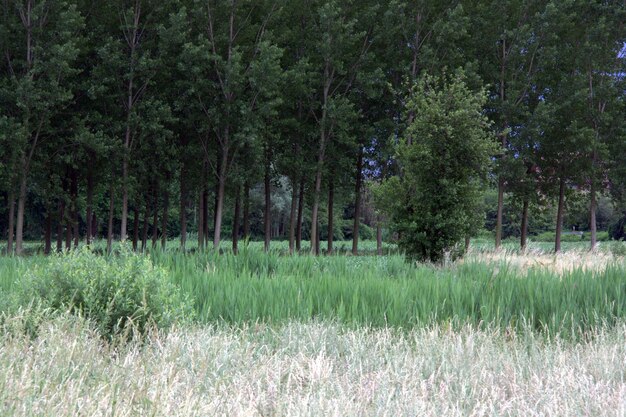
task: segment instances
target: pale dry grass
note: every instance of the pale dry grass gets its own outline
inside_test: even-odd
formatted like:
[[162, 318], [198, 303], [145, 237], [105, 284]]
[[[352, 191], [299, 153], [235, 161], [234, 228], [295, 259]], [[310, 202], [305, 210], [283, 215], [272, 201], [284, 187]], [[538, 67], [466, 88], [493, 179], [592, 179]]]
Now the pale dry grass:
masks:
[[482, 262], [492, 264], [499, 264], [503, 263], [520, 271], [525, 272], [533, 269], [538, 270], [547, 271], [561, 275], [577, 270], [594, 273], [604, 271], [608, 266], [619, 264], [625, 264], [626, 260], [623, 256], [617, 256], [609, 252], [604, 251], [572, 250], [564, 252], [558, 254], [550, 253], [540, 250], [529, 250], [525, 253], [520, 253], [516, 251], [509, 251], [504, 249], [499, 251], [483, 252], [470, 252], [468, 256], [460, 262]]
[[582, 344], [544, 341], [531, 333], [519, 336], [493, 331], [426, 329], [403, 334], [389, 330], [346, 330], [331, 324], [290, 324], [274, 330], [262, 327], [239, 329], [208, 327], [172, 331], [168, 336], [155, 337], [143, 345], [135, 344], [113, 353], [79, 320], [66, 318], [47, 322], [37, 339], [30, 341], [23, 337], [0, 336], [0, 414], [4, 416], [256, 416], [408, 416], [559, 415], [620, 416], [626, 414], [626, 326], [600, 333], [593, 341]]

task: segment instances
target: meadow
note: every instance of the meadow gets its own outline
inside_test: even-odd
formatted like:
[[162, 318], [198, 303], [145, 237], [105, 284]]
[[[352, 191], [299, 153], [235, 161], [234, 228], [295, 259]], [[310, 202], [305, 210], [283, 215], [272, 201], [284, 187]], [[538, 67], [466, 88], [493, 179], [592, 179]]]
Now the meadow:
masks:
[[[0, 257], [0, 382], [0, 415], [547, 415], [623, 415], [626, 409], [626, 266], [623, 242], [602, 242], [597, 252], [590, 253], [583, 242], [570, 243], [563, 254], [552, 255], [544, 242], [532, 243], [524, 254], [516, 250], [513, 241], [496, 253], [487, 241], [474, 241], [469, 254], [461, 261], [444, 265], [410, 263], [391, 245], [385, 245], [385, 256], [375, 256], [375, 242], [364, 243], [364, 256], [348, 256], [341, 250], [335, 255], [316, 257], [306, 254], [287, 256], [287, 244], [273, 241], [270, 253], [263, 253], [258, 242], [242, 245], [239, 255], [232, 255], [226, 242], [221, 252], [192, 250], [182, 254], [173, 240], [165, 250], [151, 250], [144, 255], [130, 254], [127, 248], [117, 246], [113, 255], [95, 255], [79, 249], [76, 255], [54, 255], [51, 259], [35, 254], [22, 258]], [[98, 321], [115, 309], [110, 299], [105, 310], [75, 309], [74, 298], [64, 304], [63, 291], [28, 292], [29, 287], [50, 283], [68, 291], [84, 291], [93, 273], [91, 267], [145, 281], [148, 287], [163, 280], [181, 296], [173, 299], [169, 294], [153, 302], [170, 305], [185, 299], [191, 314], [166, 316], [167, 327], [132, 328], [104, 339]], [[132, 301], [119, 295], [134, 288], [117, 278], [112, 299]], [[84, 305], [105, 292], [79, 298]], [[93, 247], [102, 253], [101, 241]]]

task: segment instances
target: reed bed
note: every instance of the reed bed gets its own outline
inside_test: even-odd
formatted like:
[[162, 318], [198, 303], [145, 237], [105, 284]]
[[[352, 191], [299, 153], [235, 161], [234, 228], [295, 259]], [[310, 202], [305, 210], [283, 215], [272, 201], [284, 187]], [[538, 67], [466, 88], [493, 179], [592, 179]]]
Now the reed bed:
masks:
[[[264, 253], [253, 247], [243, 247], [239, 254], [208, 252], [150, 251], [149, 256], [154, 264], [165, 270], [165, 276], [193, 300], [197, 320], [201, 323], [224, 323], [232, 325], [246, 325], [252, 323], [280, 324], [294, 321], [332, 320], [351, 327], [366, 326], [410, 329], [437, 324], [454, 327], [469, 325], [479, 328], [488, 326], [517, 330], [527, 325], [542, 333], [567, 338], [584, 338], [598, 326], [612, 326], [626, 317], [626, 264], [622, 258], [606, 254], [601, 268], [591, 268], [584, 262], [574, 262], [579, 255], [565, 255], [572, 258], [556, 257], [555, 265], [568, 264], [568, 268], [531, 264], [544, 258], [517, 255], [503, 252], [496, 255], [477, 252], [462, 262], [445, 267], [408, 263], [401, 255], [348, 257], [334, 256], [315, 257], [307, 255], [285, 256], [278, 251]], [[45, 263], [47, 258], [34, 256], [27, 258], [0, 258], [0, 291], [9, 294], [29, 285], [22, 272], [35, 263]]]

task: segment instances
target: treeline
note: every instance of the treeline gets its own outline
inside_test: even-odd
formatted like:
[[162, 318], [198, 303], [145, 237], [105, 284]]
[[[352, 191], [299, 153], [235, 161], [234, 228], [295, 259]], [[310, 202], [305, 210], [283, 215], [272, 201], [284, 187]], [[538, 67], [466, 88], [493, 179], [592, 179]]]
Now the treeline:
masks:
[[[501, 244], [505, 196], [521, 203], [522, 247], [525, 243], [530, 210], [557, 200], [557, 251], [568, 194], [584, 194], [588, 201], [592, 242], [594, 246], [598, 195], [611, 194], [615, 202], [623, 201], [626, 179], [624, 46], [626, 6], [625, 1], [542, 0], [455, 1], [307, 0], [1, 0], [0, 5], [0, 199], [9, 252], [22, 253], [25, 231], [42, 232], [47, 253], [56, 237], [57, 248], [88, 242], [105, 231], [109, 246], [114, 238], [131, 239], [137, 248], [178, 234], [183, 248], [192, 232], [200, 247], [218, 246], [228, 227], [236, 251], [239, 236], [250, 236], [250, 190], [263, 190], [263, 229], [267, 249], [274, 234], [286, 234], [293, 252], [305, 237], [312, 239], [311, 251], [319, 253], [321, 235], [328, 240], [328, 252], [332, 252], [338, 212], [349, 212], [352, 223], [353, 251], [357, 251], [364, 190], [400, 172], [393, 149], [416, 115], [405, 109], [413, 84], [423, 74], [439, 74], [462, 69], [472, 89], [489, 88], [485, 109], [501, 147], [492, 176], [497, 187], [496, 246]], [[272, 217], [274, 191], [281, 187], [289, 193], [287, 214], [278, 226]], [[370, 213], [371, 222], [380, 225], [384, 216]]]

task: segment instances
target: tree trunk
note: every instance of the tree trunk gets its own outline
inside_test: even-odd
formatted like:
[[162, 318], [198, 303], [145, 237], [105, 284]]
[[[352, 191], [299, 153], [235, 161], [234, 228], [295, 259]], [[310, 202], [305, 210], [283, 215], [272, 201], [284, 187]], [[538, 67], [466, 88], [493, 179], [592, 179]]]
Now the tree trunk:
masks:
[[523, 202], [522, 220], [521, 225], [521, 234], [520, 243], [521, 251], [525, 253], [527, 246], [527, 241], [528, 223], [529, 201], [526, 197]]
[[236, 192], [234, 212], [233, 218], [232, 241], [232, 249], [234, 254], [238, 254], [238, 246], [240, 223], [239, 225], [240, 219], [240, 202], [241, 196], [240, 198], [241, 191], [239, 186]]
[[498, 196], [496, 225], [495, 248], [498, 249], [501, 247], [502, 235], [503, 213], [504, 195], [504, 180], [501, 176], [498, 181]]
[[16, 226], [16, 246], [15, 253], [20, 256], [23, 252], [23, 237], [24, 221], [25, 203], [27, 194], [26, 179], [26, 172], [22, 172], [22, 177], [20, 181], [20, 187], [18, 201], [17, 219]]
[[[498, 179], [498, 201], [496, 224], [495, 249], [499, 249], [501, 247], [502, 237], [503, 213], [505, 181], [501, 173]], [[500, 96], [501, 104], [504, 106], [506, 99], [506, 84], [505, 80], [506, 74], [506, 63], [507, 55], [506, 48], [507, 46], [506, 39], [503, 38], [501, 44], [501, 51], [502, 53], [500, 57]], [[501, 136], [501, 141], [502, 151], [505, 152], [507, 145], [507, 138], [506, 129], [508, 124], [505, 120], [503, 128], [505, 129]]]
[[56, 248], [57, 252], [62, 252], [63, 234], [63, 226], [65, 214], [65, 204], [63, 199], [60, 199], [59, 204], [58, 218], [57, 229], [57, 235]]
[[356, 179], [355, 192], [355, 210], [353, 230], [353, 237], [352, 254], [356, 256], [358, 254], [359, 232], [360, 221], [361, 211], [361, 199], [362, 177], [363, 148], [360, 146], [357, 161]]
[[142, 239], [141, 252], [145, 252], [147, 244], [148, 233], [148, 229], [150, 213], [150, 206], [151, 202], [149, 199], [146, 203], [145, 208], [142, 229]]
[[[127, 158], [128, 148], [126, 148], [123, 157], [122, 182], [122, 194], [123, 192], [122, 201], [121, 228], [120, 229], [120, 239], [122, 242], [126, 240], [127, 232], [128, 203], [128, 162]], [[127, 129], [127, 142], [128, 142], [130, 133], [128, 126]]]
[[294, 253], [295, 245], [296, 220], [297, 202], [297, 192], [296, 183], [295, 179], [291, 179], [291, 186], [292, 190], [291, 197], [290, 217], [289, 226], [289, 253], [290, 255]]
[[558, 253], [561, 251], [561, 237], [563, 225], [564, 210], [565, 194], [565, 181], [563, 177], [560, 178], [559, 193], [559, 198], [557, 216], [556, 232], [555, 243], [555, 252]]
[[91, 235], [94, 240], [97, 236], [98, 232], [98, 224], [95, 212], [93, 212], [92, 215], [91, 225], [92, 225]]
[[299, 191], [298, 204], [297, 220], [296, 227], [296, 249], [299, 253], [301, 251], [302, 233], [303, 218], [304, 204], [304, 194], [305, 182], [304, 175], [302, 175]]
[[93, 236], [92, 232], [94, 227], [92, 220], [93, 206], [93, 173], [91, 168], [89, 168], [87, 178], [87, 194], [86, 207], [86, 221], [87, 223], [86, 242], [88, 246], [91, 242], [92, 236]]
[[138, 247], [139, 229], [139, 209], [138, 205], [135, 205], [133, 210], [134, 214], [133, 234], [132, 245], [133, 251], [137, 251]]
[[330, 256], [333, 252], [334, 226], [334, 186], [333, 173], [331, 173], [331, 177], [329, 182], [328, 201], [328, 226], [327, 247], [327, 251]]
[[51, 235], [52, 221], [52, 217], [49, 208], [46, 211], [45, 225], [44, 240], [45, 241], [44, 248], [44, 254], [48, 256], [51, 252]]
[[113, 226], [114, 204], [114, 195], [113, 180], [110, 186], [109, 194], [110, 192], [109, 207], [108, 227], [107, 236], [107, 254], [111, 254], [112, 250], [113, 232]]
[[319, 255], [321, 252], [321, 242], [320, 229], [321, 228], [317, 227], [317, 232], [315, 236], [314, 243], [315, 253]]
[[9, 214], [7, 236], [7, 248], [6, 252], [8, 256], [9, 255], [13, 254], [14, 239], [15, 219], [15, 194], [12, 188], [8, 197], [9, 210]]
[[264, 176], [264, 192], [265, 196], [264, 219], [264, 251], [268, 252], [270, 248], [271, 238], [271, 191], [270, 174], [270, 170], [269, 157], [266, 151], [266, 160]]
[[591, 248], [590, 246], [591, 251], [595, 251], [597, 244], [597, 222], [596, 218], [597, 208], [597, 200], [595, 182], [592, 178], [590, 193], [590, 200], [591, 198], [590, 207], [590, 218], [591, 240]]
[[170, 178], [169, 173], [166, 179], [166, 183], [164, 192], [163, 205], [162, 221], [161, 234], [161, 245], [163, 250], [165, 251], [168, 237], [169, 208], [169, 191], [168, 186]]
[[187, 238], [187, 213], [188, 197], [186, 177], [187, 175], [186, 166], [183, 161], [181, 168], [180, 179], [180, 226], [181, 230], [180, 241], [180, 246], [182, 251], [185, 251], [186, 242]]
[[209, 239], [209, 193], [206, 187], [203, 193], [203, 214], [202, 212], [203, 220], [203, 229], [204, 227], [203, 234], [204, 242], [203, 246], [204, 248], [208, 247]]
[[205, 241], [204, 236], [204, 222], [205, 218], [204, 211], [204, 195], [205, 197], [204, 188], [204, 184], [199, 194], [198, 203], [197, 225], [198, 243], [198, 249], [199, 251], [203, 250]]
[[322, 136], [320, 150], [318, 157], [317, 169], [315, 182], [313, 206], [312, 206], [311, 229], [311, 253], [315, 255], [319, 255], [318, 245], [315, 243], [318, 238], [318, 216], [320, 195], [321, 191], [322, 175], [322, 171], [324, 160], [324, 145], [325, 139], [322, 133]]
[[66, 220], [65, 239], [65, 247], [67, 251], [71, 251], [72, 237], [72, 212], [71, 203], [69, 212], [70, 210], [69, 216], [66, 216]]
[[244, 193], [243, 216], [243, 233], [244, 239], [249, 239], [250, 233], [249, 210], [250, 200], [249, 195], [250, 187], [248, 182], [246, 181], [244, 185]]
[[228, 148], [226, 147], [222, 150], [221, 161], [219, 168], [218, 183], [216, 199], [215, 224], [213, 246], [215, 250], [219, 250], [221, 238], [221, 234], [225, 188], [228, 159]]
[[74, 242], [74, 248], [77, 249], [79, 241], [79, 225], [78, 206], [77, 202], [78, 192], [78, 174], [76, 169], [73, 169], [71, 175], [71, 187], [72, 209], [72, 230]]
[[157, 245], [158, 237], [158, 199], [159, 201], [158, 194], [158, 185], [155, 185], [153, 191], [153, 200], [152, 198], [153, 205], [153, 209], [152, 232], [152, 248], [155, 249]]

